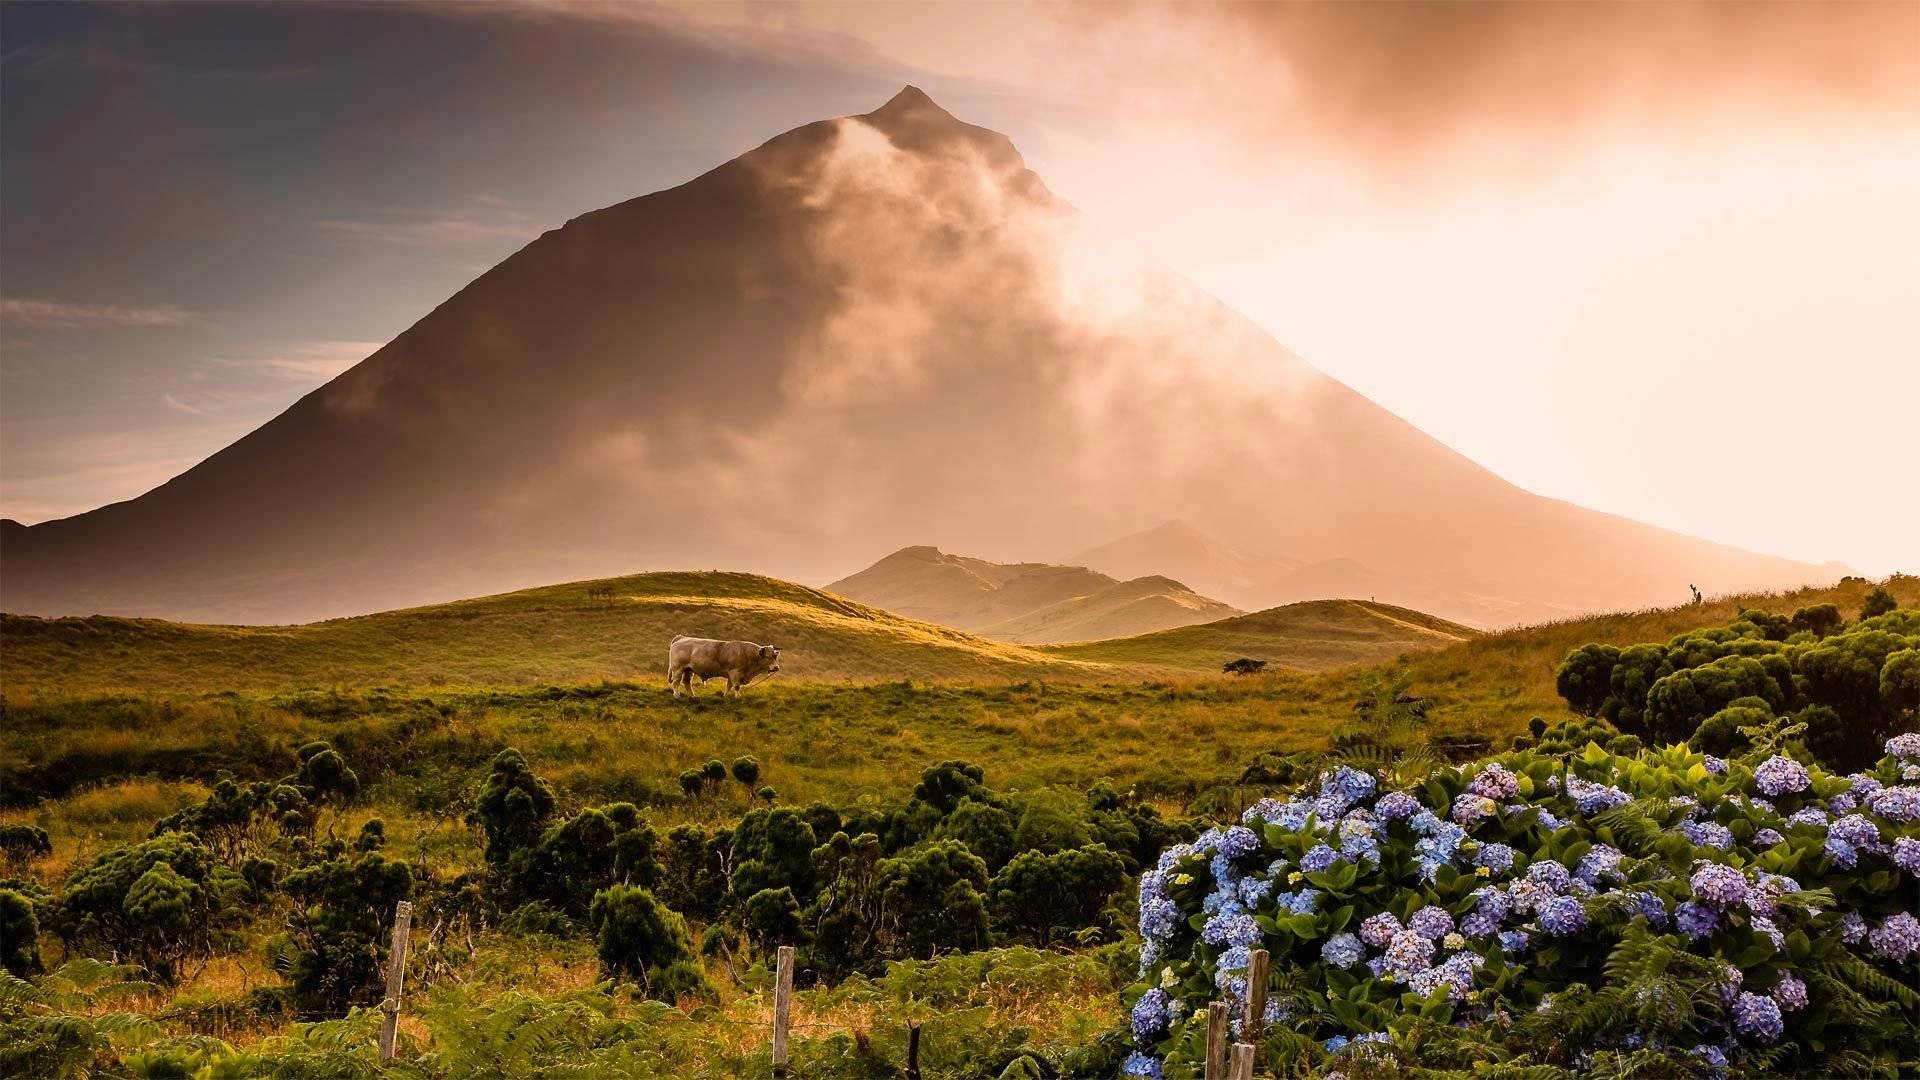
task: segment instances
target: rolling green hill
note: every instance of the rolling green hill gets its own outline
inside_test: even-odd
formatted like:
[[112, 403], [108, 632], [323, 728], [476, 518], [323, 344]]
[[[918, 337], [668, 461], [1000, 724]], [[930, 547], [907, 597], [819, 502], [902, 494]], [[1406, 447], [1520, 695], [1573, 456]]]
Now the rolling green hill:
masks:
[[[1109, 669], [900, 617], [815, 589], [745, 573], [702, 572], [646, 574], [539, 588], [451, 603], [294, 626], [214, 626], [101, 616], [53, 619], [6, 615], [0, 627], [0, 676], [9, 695], [63, 696], [118, 691], [148, 693], [364, 686], [491, 685], [664, 677], [664, 649], [675, 634], [750, 639], [784, 648], [780, 680], [876, 679], [990, 680], [1101, 675]], [[588, 589], [611, 587], [611, 601], [589, 599]]]
[[1218, 673], [1223, 663], [1241, 657], [1268, 660], [1270, 670], [1308, 671], [1390, 660], [1406, 653], [1455, 645], [1480, 636], [1478, 631], [1431, 615], [1391, 605], [1357, 600], [1322, 600], [1297, 603], [1199, 625], [1182, 627], [1127, 638], [1049, 647], [1041, 651], [1063, 658], [1173, 672]]

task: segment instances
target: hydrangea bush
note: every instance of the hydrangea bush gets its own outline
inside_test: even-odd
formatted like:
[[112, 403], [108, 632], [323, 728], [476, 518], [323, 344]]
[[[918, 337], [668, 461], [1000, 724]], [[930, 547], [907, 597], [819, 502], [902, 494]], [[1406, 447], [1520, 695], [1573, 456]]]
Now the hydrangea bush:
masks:
[[1616, 756], [1593, 744], [1566, 759], [1523, 750], [1437, 773], [1413, 790], [1387, 790], [1378, 776], [1342, 766], [1288, 800], [1263, 799], [1236, 823], [1167, 850], [1140, 881], [1141, 981], [1128, 992], [1137, 1051], [1126, 1066], [1132, 1076], [1196, 1076], [1204, 1055], [1207, 1002], [1224, 999], [1240, 1015], [1250, 951], [1269, 949], [1272, 965], [1261, 1053], [1281, 1071], [1361, 1054], [1472, 1066], [1501, 1061], [1587, 1067], [1600, 1055], [1664, 1056], [1705, 1072], [1729, 1068], [1895, 1073], [1920, 1055], [1920, 919], [1920, 734], [1895, 737], [1872, 771], [1839, 776], [1781, 755], [1732, 763], [1679, 746]]

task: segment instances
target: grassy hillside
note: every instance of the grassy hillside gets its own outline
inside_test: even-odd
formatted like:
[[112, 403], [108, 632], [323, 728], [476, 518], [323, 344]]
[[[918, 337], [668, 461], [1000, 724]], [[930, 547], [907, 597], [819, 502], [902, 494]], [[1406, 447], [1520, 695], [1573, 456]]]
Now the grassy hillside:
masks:
[[[1591, 616], [1477, 636], [1449, 648], [1408, 656], [1396, 667], [1412, 680], [1414, 691], [1434, 699], [1433, 717], [1445, 725], [1476, 726], [1503, 733], [1518, 731], [1531, 716], [1562, 717], [1568, 713], [1553, 684], [1558, 666], [1570, 651], [1591, 641], [1621, 645], [1664, 641], [1697, 628], [1729, 623], [1743, 607], [1790, 615], [1796, 608], [1833, 602], [1849, 620], [1857, 617], [1862, 600], [1876, 585], [1857, 578], [1829, 587], [1711, 598], [1702, 604]], [[1896, 576], [1882, 583], [1905, 606], [1920, 603], [1920, 577]], [[1347, 672], [1322, 677], [1329, 694], [1350, 691], [1359, 673]], [[1062, 651], [1082, 659], [1111, 659], [1092, 649]]]
[[1198, 594], [1180, 583], [1161, 576], [1149, 576], [1113, 584], [1091, 594], [1073, 597], [978, 631], [984, 636], [1025, 644], [1072, 642], [1129, 637], [1179, 627], [1207, 623], [1242, 614], [1236, 608]]
[[[970, 680], [1101, 675], [1100, 667], [900, 617], [811, 588], [745, 573], [651, 573], [541, 588], [451, 603], [303, 625], [275, 627], [210, 626], [112, 617], [49, 619], [6, 615], [0, 626], [0, 675], [10, 696], [68, 696], [120, 691], [147, 693], [271, 690], [310, 687], [488, 685], [664, 678], [664, 649], [675, 634], [750, 639], [784, 648], [780, 680], [904, 678]], [[612, 588], [611, 602], [588, 598], [594, 586]]]
[[1409, 609], [1358, 600], [1323, 600], [1297, 603], [1201, 625], [1176, 628], [1124, 639], [1048, 647], [1048, 654], [1081, 661], [1133, 666], [1165, 672], [1218, 673], [1223, 663], [1241, 657], [1270, 660], [1270, 670], [1308, 671], [1391, 660], [1403, 653], [1452, 645], [1475, 638], [1479, 631]]

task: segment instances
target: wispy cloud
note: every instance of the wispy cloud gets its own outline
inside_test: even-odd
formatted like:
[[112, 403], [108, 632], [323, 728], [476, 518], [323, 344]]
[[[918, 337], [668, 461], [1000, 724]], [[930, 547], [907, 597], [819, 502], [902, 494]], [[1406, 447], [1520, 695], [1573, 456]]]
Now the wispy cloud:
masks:
[[324, 340], [293, 345], [261, 355], [246, 357], [214, 357], [210, 362], [223, 367], [244, 369], [252, 372], [300, 381], [329, 380], [384, 347], [382, 342]]
[[196, 317], [194, 313], [171, 304], [136, 306], [92, 304], [35, 298], [9, 297], [0, 300], [0, 321], [41, 328], [100, 326], [127, 326], [132, 327], [175, 326], [190, 322]]

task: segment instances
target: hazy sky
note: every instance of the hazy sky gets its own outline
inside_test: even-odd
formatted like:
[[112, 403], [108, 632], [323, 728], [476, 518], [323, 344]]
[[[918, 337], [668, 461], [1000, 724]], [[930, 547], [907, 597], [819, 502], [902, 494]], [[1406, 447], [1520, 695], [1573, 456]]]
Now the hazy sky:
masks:
[[11, 4], [0, 16], [0, 515], [35, 522], [136, 495], [189, 467], [361, 358], [520, 245], [578, 213], [679, 183], [795, 125], [873, 108], [910, 81], [961, 117], [1007, 133], [1056, 192], [1221, 295], [1307, 359], [1525, 488], [1726, 542], [1876, 572], [1920, 569], [1914, 435], [1920, 416], [1920, 5], [1448, 5], [1068, 6], [433, 4], [382, 6]]

